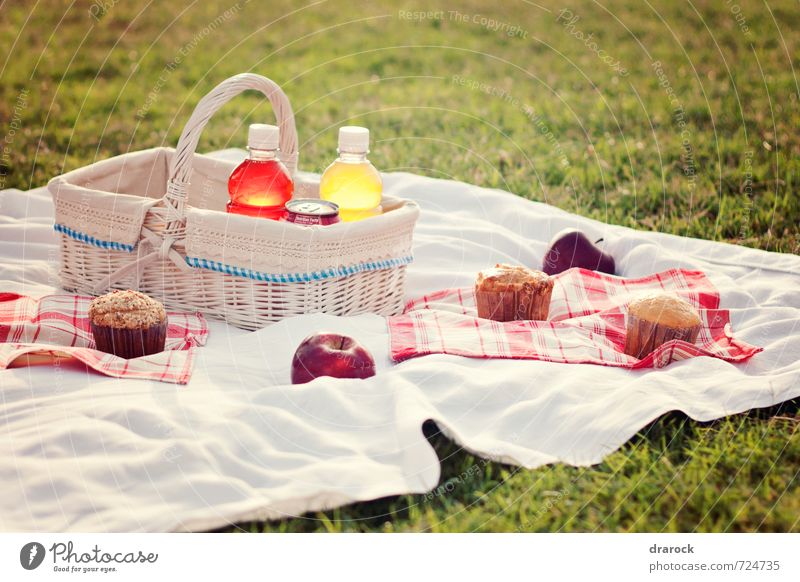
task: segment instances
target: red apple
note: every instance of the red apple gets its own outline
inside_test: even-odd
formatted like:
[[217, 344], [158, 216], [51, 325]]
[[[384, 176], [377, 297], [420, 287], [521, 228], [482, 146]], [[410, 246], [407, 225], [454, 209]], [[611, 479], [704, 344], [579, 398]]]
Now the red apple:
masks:
[[292, 361], [291, 374], [292, 384], [306, 383], [320, 376], [329, 376], [339, 378], [367, 378], [375, 375], [375, 363], [371, 354], [353, 338], [330, 332], [323, 332], [306, 337], [298, 347]]

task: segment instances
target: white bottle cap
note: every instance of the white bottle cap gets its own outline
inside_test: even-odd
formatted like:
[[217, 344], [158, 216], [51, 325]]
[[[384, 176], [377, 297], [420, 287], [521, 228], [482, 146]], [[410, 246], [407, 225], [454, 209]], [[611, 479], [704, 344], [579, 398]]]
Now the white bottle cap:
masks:
[[279, 146], [279, 127], [267, 124], [252, 124], [249, 126], [248, 139], [248, 147], [252, 149], [269, 150], [277, 150]]
[[352, 153], [367, 153], [369, 150], [369, 129], [357, 126], [344, 126], [340, 128], [338, 138], [338, 148], [339, 152]]

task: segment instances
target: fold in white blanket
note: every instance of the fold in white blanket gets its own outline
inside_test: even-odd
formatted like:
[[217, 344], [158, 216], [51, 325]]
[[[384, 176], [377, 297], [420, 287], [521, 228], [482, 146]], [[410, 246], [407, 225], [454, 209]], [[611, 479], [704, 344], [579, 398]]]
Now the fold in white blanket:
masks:
[[[737, 337], [766, 349], [746, 363], [737, 365], [705, 357], [674, 363], [664, 369], [636, 371], [590, 365], [567, 365], [535, 361], [475, 360], [438, 354], [391, 365], [385, 319], [370, 315], [342, 318], [316, 314], [290, 319], [251, 334], [213, 321], [208, 346], [200, 350], [193, 379], [187, 386], [106, 378], [76, 365], [21, 368], [0, 372], [0, 529], [10, 531], [106, 531], [203, 530], [242, 520], [277, 518], [389, 495], [426, 492], [436, 487], [441, 465], [420, 430], [425, 419], [434, 419], [469, 451], [530, 468], [553, 462], [586, 465], [599, 462], [650, 421], [673, 409], [705, 421], [800, 396], [800, 257], [605, 225], [503, 192], [405, 174], [385, 175], [385, 192], [418, 201], [423, 211], [415, 236], [415, 262], [409, 269], [408, 296], [472, 283], [477, 270], [500, 261], [539, 266], [549, 238], [568, 225], [605, 238], [623, 276], [640, 276], [674, 267], [704, 270], [720, 291]], [[26, 192], [7, 190], [0, 193], [0, 290], [39, 296], [57, 289], [57, 243], [52, 227], [52, 205], [44, 188]], [[364, 381], [321, 379], [300, 387], [288, 384], [292, 351], [305, 335], [324, 329], [350, 334], [370, 348], [378, 363], [378, 376]]]

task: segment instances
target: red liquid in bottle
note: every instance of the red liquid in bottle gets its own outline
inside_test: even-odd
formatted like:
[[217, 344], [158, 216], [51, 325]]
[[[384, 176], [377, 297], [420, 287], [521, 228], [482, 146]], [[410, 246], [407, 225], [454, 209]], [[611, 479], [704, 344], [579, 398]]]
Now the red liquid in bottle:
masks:
[[286, 203], [291, 199], [293, 191], [293, 182], [286, 168], [278, 159], [279, 137], [279, 127], [267, 124], [251, 124], [248, 133], [248, 148], [251, 155], [236, 168], [229, 177], [228, 186], [230, 200], [227, 205], [227, 212], [251, 216], [279, 220], [284, 216]]
[[291, 177], [283, 164], [277, 159], [259, 159], [255, 151], [251, 150], [251, 157], [240, 164], [232, 173], [229, 179], [228, 186], [230, 200], [227, 205], [227, 212], [277, 220], [284, 216], [286, 202], [292, 198], [293, 184]]

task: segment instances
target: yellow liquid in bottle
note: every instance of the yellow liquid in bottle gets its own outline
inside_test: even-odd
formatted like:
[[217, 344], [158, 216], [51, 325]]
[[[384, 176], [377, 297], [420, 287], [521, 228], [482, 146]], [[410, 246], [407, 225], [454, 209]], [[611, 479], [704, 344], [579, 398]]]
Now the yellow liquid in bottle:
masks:
[[343, 161], [339, 159], [332, 163], [323, 173], [320, 184], [320, 198], [337, 204], [340, 209], [340, 219], [345, 222], [351, 222], [377, 215], [381, 213], [382, 181], [379, 173], [370, 162], [363, 158], [355, 163]]

